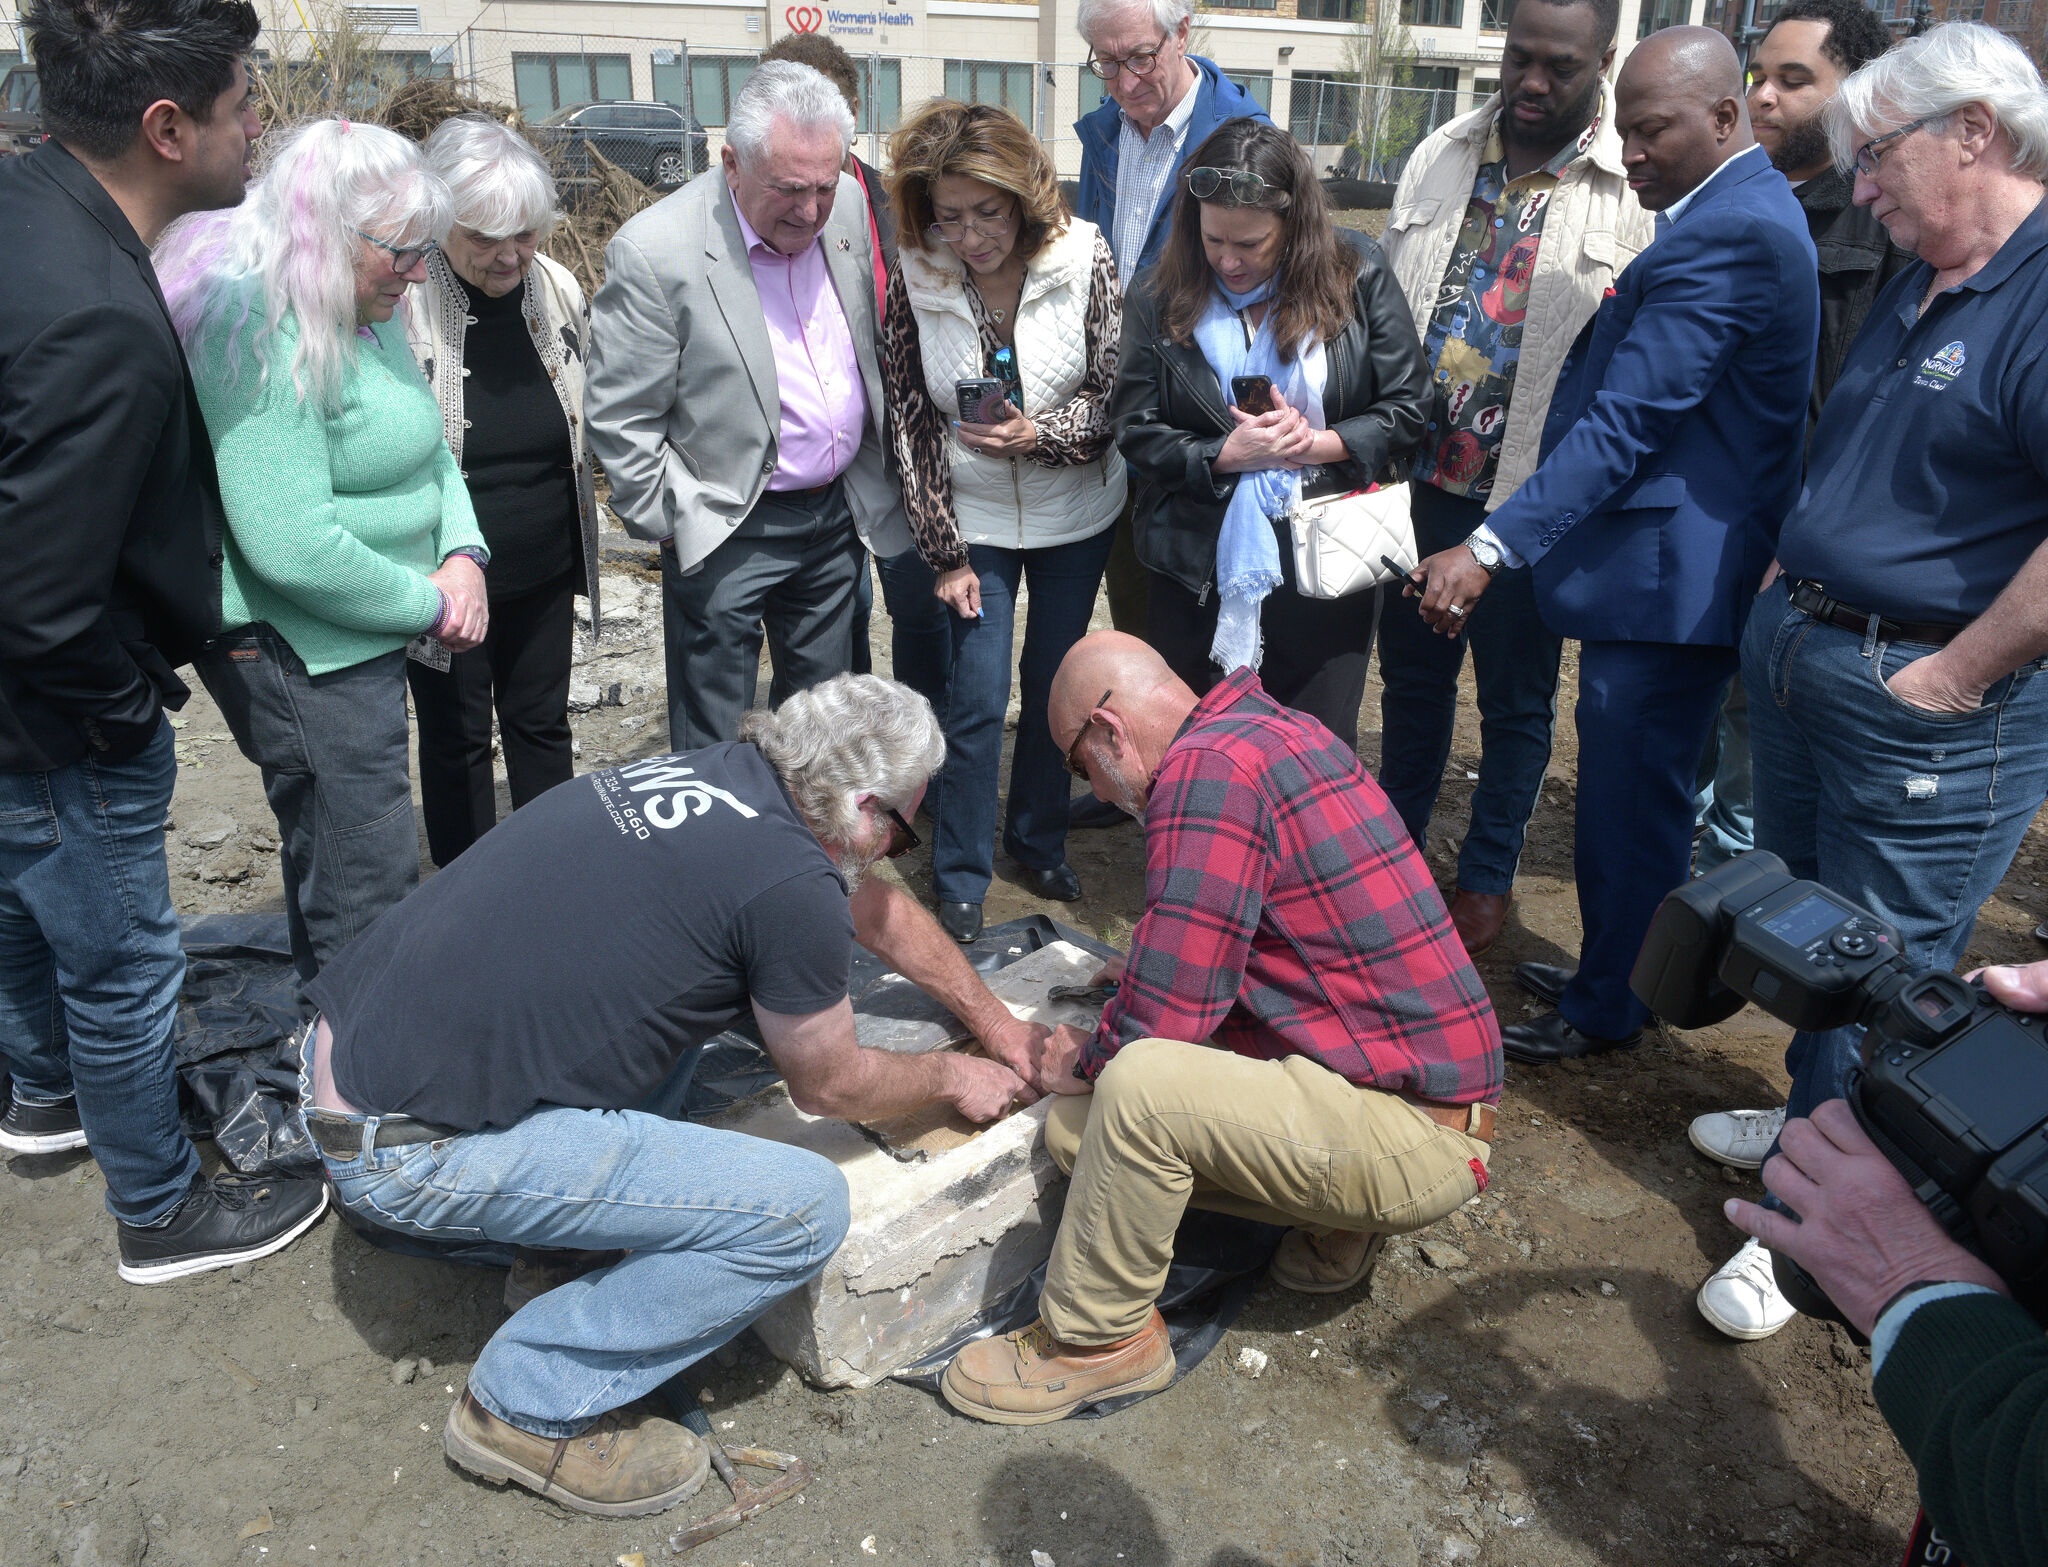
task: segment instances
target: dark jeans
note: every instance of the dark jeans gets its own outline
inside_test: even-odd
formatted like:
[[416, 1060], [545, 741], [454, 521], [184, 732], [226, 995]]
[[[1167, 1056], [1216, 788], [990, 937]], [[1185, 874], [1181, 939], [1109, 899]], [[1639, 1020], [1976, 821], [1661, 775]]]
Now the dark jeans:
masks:
[[73, 1095], [90, 1150], [106, 1183], [107, 1209], [129, 1224], [155, 1224], [185, 1197], [200, 1163], [180, 1124], [173, 1040], [178, 994], [186, 966], [168, 885], [164, 832], [175, 779], [174, 731], [163, 723], [140, 755], [119, 764], [86, 759], [47, 773], [0, 773], [0, 1059], [13, 1075], [13, 1094], [24, 1102], [49, 1104]]
[[[1313, 716], [1355, 752], [1359, 717], [1382, 594], [1378, 589], [1329, 600], [1303, 598], [1296, 592], [1291, 530], [1277, 523], [1283, 581], [1262, 604], [1263, 655], [1258, 673], [1264, 689], [1275, 701]], [[1149, 591], [1147, 638], [1178, 676], [1201, 696], [1223, 676], [1210, 657], [1219, 599], [1212, 587], [1204, 601], [1170, 576], [1154, 572]]]
[[893, 678], [925, 696], [943, 721], [954, 660], [953, 613], [934, 593], [935, 576], [913, 548], [896, 556], [876, 559], [883, 597], [892, 624], [891, 657]]
[[[1418, 601], [1390, 587], [1379, 630], [1379, 656], [1383, 679], [1380, 784], [1418, 846], [1422, 846], [1452, 746], [1460, 671], [1468, 643], [1474, 661], [1481, 732], [1481, 759], [1456, 884], [1474, 893], [1507, 894], [1512, 887], [1527, 828], [1552, 751], [1562, 640], [1543, 624], [1536, 607], [1531, 569], [1501, 570], [1471, 613], [1461, 637], [1445, 637], [1430, 629], [1417, 612]], [[1485, 518], [1485, 503], [1447, 495], [1431, 483], [1410, 486], [1419, 558], [1458, 546]]]
[[403, 650], [397, 650], [343, 669], [312, 677], [290, 645], [264, 622], [224, 634], [194, 662], [246, 759], [258, 766], [279, 830], [287, 917], [295, 963], [302, 979], [309, 980], [346, 945], [417, 886], [419, 850], [410, 790]]
[[573, 646], [573, 574], [525, 594], [491, 598], [488, 634], [481, 647], [454, 654], [447, 672], [408, 659], [406, 669], [418, 726], [422, 811], [432, 860], [444, 868], [497, 822], [491, 743], [493, 703], [515, 810], [573, 775], [572, 737], [567, 708]]
[[954, 655], [951, 690], [943, 716], [948, 758], [932, 791], [934, 888], [939, 901], [982, 903], [992, 875], [999, 770], [1009, 698], [1019, 586], [1029, 589], [1020, 671], [1020, 707], [1004, 827], [1004, 851], [1026, 869], [1051, 869], [1063, 862], [1070, 786], [1063, 755], [1052, 740], [1047, 717], [1050, 686], [1062, 658], [1087, 629], [1112, 541], [1112, 529], [1076, 542], [1026, 551], [970, 544], [968, 557], [980, 581], [982, 615], [964, 620], [948, 610]]
[[1652, 916], [1665, 895], [1688, 879], [1692, 844], [1693, 786], [1701, 752], [1737, 660], [1736, 649], [1724, 646], [1592, 641], [1582, 643], [1575, 719], [1580, 748], [1575, 829], [1575, 873], [1583, 930], [1579, 968], [1558, 1006], [1566, 1021], [1589, 1035], [1622, 1039], [1639, 1029], [1650, 1014], [1627, 983]]
[[1113, 528], [1113, 538], [1104, 573], [1104, 586], [1114, 630], [1145, 639], [1148, 634], [1150, 584], [1152, 575], [1139, 559], [1135, 550], [1133, 520], [1139, 489], [1134, 476], [1130, 480], [1125, 506]]
[[856, 579], [866, 557], [838, 482], [818, 492], [768, 492], [722, 544], [687, 575], [679, 569], [673, 550], [661, 549], [665, 659], [671, 747], [679, 753], [733, 740], [755, 690], [761, 632], [764, 625], [774, 671], [769, 704], [849, 669]]
[[[2048, 660], [2035, 660], [1990, 686], [1976, 712], [1944, 715], [1909, 707], [1886, 684], [1904, 665], [1935, 651], [1928, 645], [1874, 640], [1815, 620], [1792, 607], [1783, 578], [1760, 594], [1748, 620], [1741, 652], [1753, 747], [1757, 847], [1780, 855], [1795, 876], [1819, 881], [1897, 926], [1908, 960], [1944, 970], [1960, 961], [1979, 910], [2001, 881], [2048, 790]], [[1845, 1091], [1847, 1072], [1859, 1061], [1860, 1028], [1794, 1035], [1785, 1061], [1793, 1079], [1787, 1112], [1799, 1117]]]

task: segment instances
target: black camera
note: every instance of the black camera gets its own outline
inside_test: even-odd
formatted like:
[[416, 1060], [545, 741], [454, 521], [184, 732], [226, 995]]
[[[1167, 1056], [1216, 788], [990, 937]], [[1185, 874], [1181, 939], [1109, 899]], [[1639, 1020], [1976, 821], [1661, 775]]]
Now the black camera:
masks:
[[[1905, 960], [1895, 928], [1814, 882], [1795, 879], [1775, 854], [1750, 852], [1670, 893], [1658, 908], [1631, 977], [1631, 989], [1654, 1013], [1681, 1029], [1723, 1022], [1749, 1000], [1802, 1031], [1862, 1024], [1862, 1068], [1852, 1076], [1849, 1104], [1864, 1128], [1951, 1236], [1984, 1259], [2038, 1319], [2048, 1316], [2048, 1019], [2015, 1013], [1952, 974], [1913, 967]], [[1802, 1312], [1839, 1319], [1811, 1281], [1778, 1255], [1779, 1286]]]

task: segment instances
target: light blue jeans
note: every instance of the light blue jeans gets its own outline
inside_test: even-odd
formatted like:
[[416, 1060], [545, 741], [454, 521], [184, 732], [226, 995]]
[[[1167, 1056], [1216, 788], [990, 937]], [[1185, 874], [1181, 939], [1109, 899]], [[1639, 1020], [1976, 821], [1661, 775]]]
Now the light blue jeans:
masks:
[[[359, 1217], [402, 1234], [456, 1241], [487, 1240], [532, 1248], [629, 1251], [622, 1261], [544, 1293], [510, 1317], [485, 1346], [468, 1377], [469, 1390], [491, 1413], [524, 1430], [550, 1438], [577, 1434], [602, 1414], [650, 1393], [743, 1330], [765, 1309], [816, 1274], [841, 1244], [849, 1221], [847, 1186], [834, 1164], [807, 1151], [640, 1112], [543, 1108], [510, 1127], [324, 1160], [338, 1200]], [[351, 1115], [369, 1131], [381, 1118]]]
[[[2048, 790], [2048, 660], [2035, 660], [1989, 687], [1978, 710], [1958, 715], [1929, 713], [1901, 703], [1885, 683], [1905, 665], [1936, 650], [1928, 645], [1872, 640], [1794, 610], [1783, 578], [1760, 595], [1747, 624], [1742, 652], [1754, 757], [1757, 847], [1779, 854], [1795, 876], [1814, 880], [1874, 912], [1900, 929], [1905, 956], [1916, 964], [1947, 970], [1959, 962], [1982, 904], [1998, 886]], [[1859, 1061], [1860, 1028], [1795, 1034], [1785, 1060], [1793, 1080], [1787, 1111], [1796, 1118], [1845, 1093], [1847, 1074]]]
[[91, 1153], [105, 1178], [108, 1211], [129, 1225], [155, 1225], [184, 1200], [199, 1169], [198, 1154], [180, 1124], [173, 1033], [185, 962], [168, 884], [164, 828], [176, 775], [173, 731], [165, 722], [140, 754], [120, 764], [87, 758], [47, 773], [0, 773], [0, 1063], [12, 1072], [15, 1098], [44, 1105], [74, 1096]]

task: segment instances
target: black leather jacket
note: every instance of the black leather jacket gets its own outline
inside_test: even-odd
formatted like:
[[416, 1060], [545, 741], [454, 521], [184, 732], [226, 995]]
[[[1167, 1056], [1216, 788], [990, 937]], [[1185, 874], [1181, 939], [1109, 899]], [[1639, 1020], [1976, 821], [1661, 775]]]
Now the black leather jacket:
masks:
[[[1138, 490], [1133, 539], [1139, 560], [1201, 595], [1213, 586], [1217, 535], [1238, 476], [1214, 474], [1210, 466], [1233, 427], [1224, 390], [1197, 346], [1176, 344], [1162, 336], [1149, 275], [1135, 284], [1125, 302], [1118, 379], [1111, 405], [1118, 443]], [[1326, 347], [1327, 373], [1323, 401], [1327, 424], [1340, 434], [1356, 466], [1354, 484], [1407, 457], [1423, 434], [1431, 376], [1407, 304], [1377, 243], [1347, 229], [1340, 234], [1359, 255], [1352, 323]]]

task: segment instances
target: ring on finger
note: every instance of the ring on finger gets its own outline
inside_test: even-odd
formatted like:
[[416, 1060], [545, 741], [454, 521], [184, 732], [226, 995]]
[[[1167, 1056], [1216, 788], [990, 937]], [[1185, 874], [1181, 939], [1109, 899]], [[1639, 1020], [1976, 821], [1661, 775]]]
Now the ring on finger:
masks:
[[1455, 604], [1451, 604], [1446, 606], [1447, 613], [1453, 616], [1463, 617], [1467, 611], [1462, 606]]

